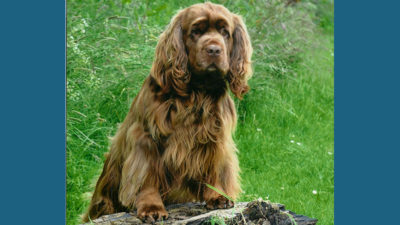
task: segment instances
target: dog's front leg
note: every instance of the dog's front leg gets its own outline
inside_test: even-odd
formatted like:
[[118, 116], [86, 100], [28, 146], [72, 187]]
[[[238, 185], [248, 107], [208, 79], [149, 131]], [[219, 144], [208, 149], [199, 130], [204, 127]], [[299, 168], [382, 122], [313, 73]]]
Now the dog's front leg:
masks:
[[123, 165], [121, 182], [119, 192], [119, 199], [122, 203], [122, 205], [130, 209], [136, 208], [138, 216], [140, 219], [152, 222], [158, 219], [167, 217], [167, 213], [164, 207], [159, 191], [160, 185], [164, 179], [163, 176], [162, 166], [159, 165], [160, 161], [160, 155], [157, 144], [154, 141], [149, 133], [145, 132], [145, 129], [139, 124], [133, 124], [128, 131], [128, 140], [134, 140], [133, 145], [127, 146], [128, 152], [127, 157]]
[[[234, 206], [234, 202], [220, 194], [216, 191], [206, 186], [203, 194], [203, 198], [206, 202], [206, 208], [209, 209], [218, 209], [231, 208]], [[212, 182], [210, 182], [213, 187], [221, 192], [226, 193], [220, 182], [216, 181]]]
[[148, 222], [153, 222], [160, 219], [165, 219], [169, 216], [166, 210], [163, 203], [158, 189], [155, 185], [148, 181], [146, 181], [144, 185], [139, 192], [136, 203], [137, 213], [138, 217], [142, 220]]

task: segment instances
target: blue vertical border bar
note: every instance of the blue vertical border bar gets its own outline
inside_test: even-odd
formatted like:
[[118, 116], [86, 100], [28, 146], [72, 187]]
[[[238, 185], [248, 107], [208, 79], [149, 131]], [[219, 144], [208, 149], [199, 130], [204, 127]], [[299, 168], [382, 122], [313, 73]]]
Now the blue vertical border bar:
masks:
[[335, 0], [335, 7], [335, 221], [335, 225], [350, 224], [398, 224], [397, 215], [400, 209], [400, 161], [400, 38], [400, 1], [347, 1]]
[[1, 152], [0, 161], [0, 191], [2, 207], [0, 224], [65, 224], [65, 218], [65, 124], [65, 45], [66, 41], [65, 28], [65, 1], [2, 1], [0, 8], [0, 131], [0, 148]]

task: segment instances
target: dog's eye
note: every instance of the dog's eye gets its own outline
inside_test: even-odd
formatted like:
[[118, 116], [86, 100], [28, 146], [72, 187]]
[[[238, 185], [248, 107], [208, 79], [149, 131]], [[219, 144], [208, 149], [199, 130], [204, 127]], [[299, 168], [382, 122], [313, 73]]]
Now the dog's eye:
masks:
[[192, 35], [197, 35], [201, 34], [201, 30], [199, 29], [193, 29], [191, 32]]
[[229, 38], [230, 36], [229, 32], [225, 29], [223, 29], [222, 28], [221, 33], [225, 38]]

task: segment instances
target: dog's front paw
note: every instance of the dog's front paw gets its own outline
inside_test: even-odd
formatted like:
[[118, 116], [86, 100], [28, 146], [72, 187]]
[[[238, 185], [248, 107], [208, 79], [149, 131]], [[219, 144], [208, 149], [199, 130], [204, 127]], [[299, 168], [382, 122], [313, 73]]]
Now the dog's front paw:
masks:
[[206, 204], [206, 208], [209, 209], [224, 209], [231, 208], [234, 206], [234, 202], [233, 202], [225, 197], [221, 195], [218, 196], [218, 197], [207, 201]]
[[163, 206], [153, 205], [149, 205], [141, 207], [137, 210], [137, 214], [139, 218], [140, 219], [144, 222], [149, 223], [153, 223], [157, 221], [162, 219], [164, 220], [168, 218], [168, 214], [164, 207]]

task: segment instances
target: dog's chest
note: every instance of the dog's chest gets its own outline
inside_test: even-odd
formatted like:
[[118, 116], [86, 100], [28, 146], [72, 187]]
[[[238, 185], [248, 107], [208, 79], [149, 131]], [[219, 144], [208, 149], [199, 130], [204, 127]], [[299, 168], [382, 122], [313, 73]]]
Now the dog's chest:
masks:
[[154, 116], [154, 120], [148, 120], [149, 122], [153, 121], [149, 127], [153, 137], [158, 141], [161, 152], [165, 153], [172, 161], [182, 161], [181, 156], [192, 158], [201, 156], [196, 152], [210, 152], [211, 148], [219, 143], [222, 143], [228, 139], [232, 132], [236, 120], [234, 105], [232, 99], [228, 96], [217, 101], [206, 97], [198, 96], [186, 105], [182, 102], [177, 100], [168, 100], [155, 107]]
[[215, 106], [204, 107], [194, 108], [187, 111], [171, 113], [171, 120], [173, 128], [173, 133], [169, 136], [176, 136], [177, 141], [181, 140], [183, 145], [184, 145], [188, 148], [194, 147], [200, 144], [206, 144], [210, 142], [218, 142], [219, 137], [223, 136], [223, 132], [224, 122], [222, 115], [219, 109]]

